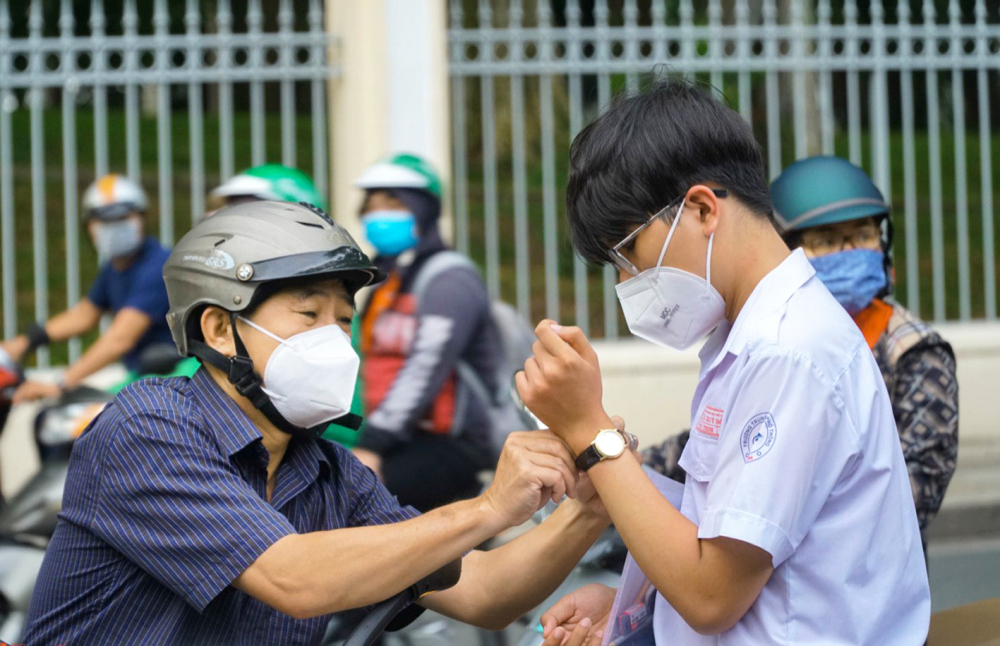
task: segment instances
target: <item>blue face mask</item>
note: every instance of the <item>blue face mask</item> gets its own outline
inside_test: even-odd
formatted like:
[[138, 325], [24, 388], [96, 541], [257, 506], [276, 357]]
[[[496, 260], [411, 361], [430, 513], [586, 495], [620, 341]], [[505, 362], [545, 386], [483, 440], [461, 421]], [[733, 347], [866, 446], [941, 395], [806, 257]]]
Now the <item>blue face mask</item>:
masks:
[[883, 252], [866, 249], [851, 249], [809, 259], [818, 277], [830, 291], [839, 303], [853, 316], [869, 305], [876, 296], [886, 285], [886, 278]]
[[397, 210], [371, 211], [362, 217], [365, 237], [373, 245], [380, 255], [393, 256], [397, 255], [416, 246], [419, 238], [414, 214], [407, 211]]

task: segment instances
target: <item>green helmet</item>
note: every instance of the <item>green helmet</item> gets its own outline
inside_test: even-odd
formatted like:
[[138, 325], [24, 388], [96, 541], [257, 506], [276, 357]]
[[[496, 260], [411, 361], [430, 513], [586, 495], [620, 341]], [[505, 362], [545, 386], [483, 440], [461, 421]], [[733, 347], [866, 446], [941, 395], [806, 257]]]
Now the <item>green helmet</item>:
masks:
[[783, 233], [859, 219], [888, 217], [890, 210], [882, 194], [865, 172], [845, 159], [832, 156], [815, 156], [798, 161], [787, 167], [771, 184], [771, 193], [776, 221]]
[[241, 312], [250, 306], [259, 288], [266, 284], [310, 276], [343, 279], [351, 295], [362, 287], [381, 281], [385, 277], [361, 250], [349, 233], [319, 209], [285, 202], [255, 201], [221, 209], [214, 217], [203, 220], [178, 241], [164, 266], [163, 273], [169, 301], [167, 321], [181, 356], [192, 355], [187, 321], [203, 306], [214, 305], [230, 312]]
[[325, 209], [325, 201], [309, 177], [299, 170], [278, 164], [268, 164], [251, 168], [233, 177], [211, 192], [212, 197], [227, 199], [242, 197], [249, 197], [261, 200], [273, 200], [297, 203], [304, 202]]
[[395, 154], [369, 167], [355, 182], [355, 186], [367, 190], [405, 188], [423, 190], [440, 200], [442, 199], [442, 181], [431, 165], [425, 160], [415, 155], [409, 154]]

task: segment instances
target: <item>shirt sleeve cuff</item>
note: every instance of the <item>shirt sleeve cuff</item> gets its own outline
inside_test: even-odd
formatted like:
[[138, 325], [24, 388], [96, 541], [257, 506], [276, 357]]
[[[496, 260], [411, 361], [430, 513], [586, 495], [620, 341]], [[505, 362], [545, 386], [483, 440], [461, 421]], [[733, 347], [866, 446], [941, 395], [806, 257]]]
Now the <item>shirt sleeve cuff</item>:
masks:
[[200, 583], [192, 587], [184, 596], [186, 601], [200, 613], [224, 590], [278, 540], [294, 532], [288, 527], [277, 524], [265, 524], [256, 526], [254, 531], [244, 533], [242, 542], [233, 542], [231, 556], [220, 562], [218, 568], [205, 576]]
[[743, 541], [767, 551], [772, 557], [772, 565], [776, 568], [794, 552], [793, 546], [784, 530], [779, 526], [770, 521], [750, 513], [735, 509], [723, 509], [706, 512], [702, 517], [697, 535], [701, 539], [709, 539], [721, 536]]

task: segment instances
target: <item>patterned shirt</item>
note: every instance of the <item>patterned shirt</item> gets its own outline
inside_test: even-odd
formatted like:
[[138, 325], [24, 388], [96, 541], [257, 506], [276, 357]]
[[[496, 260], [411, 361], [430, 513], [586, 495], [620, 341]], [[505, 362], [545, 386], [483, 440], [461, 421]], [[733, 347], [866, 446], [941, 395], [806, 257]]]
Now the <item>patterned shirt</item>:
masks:
[[266, 498], [268, 456], [259, 430], [203, 369], [190, 378], [146, 379], [125, 388], [79, 439], [73, 451], [60, 520], [47, 551], [30, 606], [25, 644], [308, 644], [320, 641], [329, 616], [297, 621], [229, 585], [278, 539], [290, 534], [403, 521], [418, 514], [411, 508], [400, 507], [374, 476], [344, 448], [325, 440], [292, 440], [281, 463], [270, 503]]

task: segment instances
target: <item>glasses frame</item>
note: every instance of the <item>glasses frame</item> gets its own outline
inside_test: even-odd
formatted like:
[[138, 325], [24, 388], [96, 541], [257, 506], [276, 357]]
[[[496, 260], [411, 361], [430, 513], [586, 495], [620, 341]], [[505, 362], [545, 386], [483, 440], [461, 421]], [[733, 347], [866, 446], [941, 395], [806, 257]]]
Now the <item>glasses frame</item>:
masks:
[[[654, 221], [666, 215], [671, 211], [676, 211], [674, 218], [678, 217], [685, 200], [686, 194], [672, 201], [609, 250], [608, 253], [611, 260], [617, 267], [633, 276], [637, 276], [641, 272], [620, 252], [621, 248], [628, 244], [633, 240]], [[728, 197], [728, 189], [714, 188], [711, 190], [715, 196], [720, 199]]]

